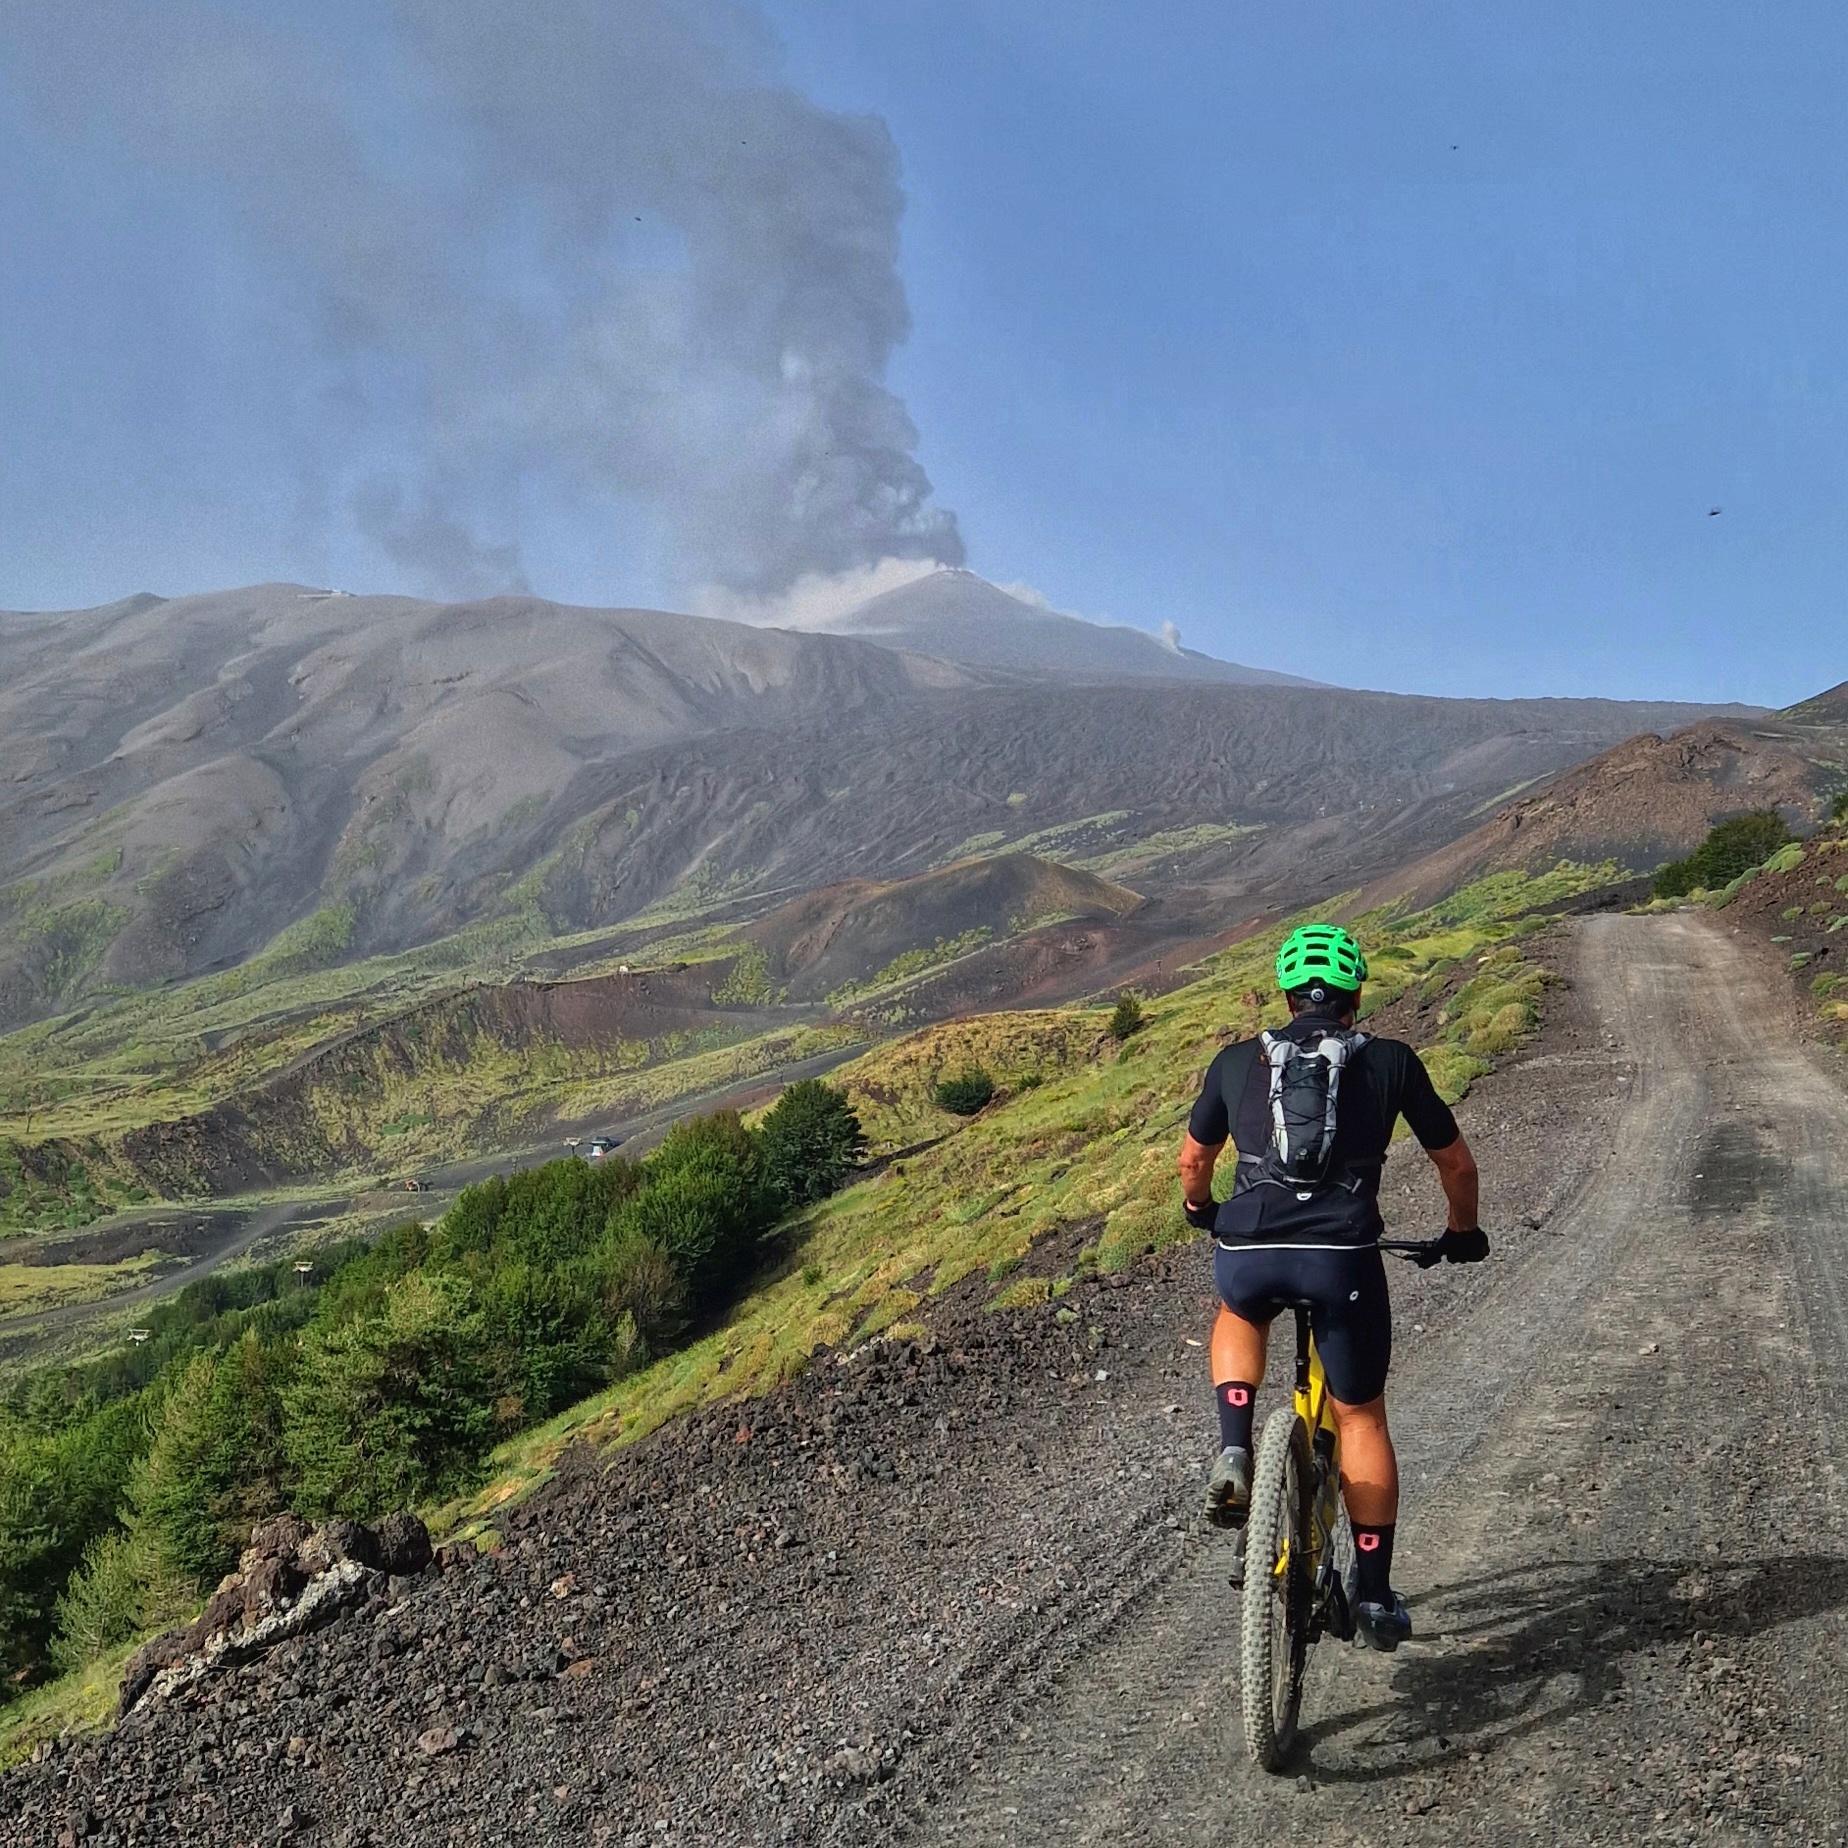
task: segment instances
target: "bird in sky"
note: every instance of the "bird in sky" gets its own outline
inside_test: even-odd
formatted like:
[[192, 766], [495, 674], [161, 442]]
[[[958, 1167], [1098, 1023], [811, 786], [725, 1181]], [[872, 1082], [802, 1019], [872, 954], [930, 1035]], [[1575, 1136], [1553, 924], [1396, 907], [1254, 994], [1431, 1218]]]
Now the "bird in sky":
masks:
[[1716, 506], [1709, 508], [1707, 518], [1718, 517], [1722, 511], [1721, 507]]

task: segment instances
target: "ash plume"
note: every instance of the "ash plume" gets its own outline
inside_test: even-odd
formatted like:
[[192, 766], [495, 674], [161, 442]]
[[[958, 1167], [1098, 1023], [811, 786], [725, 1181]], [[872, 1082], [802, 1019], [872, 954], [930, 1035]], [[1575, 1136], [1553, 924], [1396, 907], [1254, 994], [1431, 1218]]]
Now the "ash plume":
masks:
[[518, 504], [591, 508], [619, 545], [658, 540], [682, 580], [760, 597], [886, 559], [961, 562], [955, 517], [933, 505], [910, 417], [883, 377], [910, 321], [896, 262], [902, 202], [895, 148], [881, 120], [826, 110], [780, 81], [776, 45], [758, 16], [729, 0], [385, 0], [336, 38], [307, 11], [224, 0], [17, 0], [0, 13], [0, 59], [38, 119], [185, 179], [223, 208], [245, 253], [310, 317], [315, 361], [305, 473], [338, 481], [345, 514], [400, 566], [443, 592], [520, 585]]

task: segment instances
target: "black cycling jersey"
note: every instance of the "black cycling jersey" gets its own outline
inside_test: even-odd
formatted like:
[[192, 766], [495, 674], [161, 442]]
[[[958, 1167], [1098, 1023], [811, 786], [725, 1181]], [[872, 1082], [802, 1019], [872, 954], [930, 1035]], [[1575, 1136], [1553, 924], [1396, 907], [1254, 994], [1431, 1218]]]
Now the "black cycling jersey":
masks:
[[[1214, 1230], [1221, 1240], [1357, 1245], [1375, 1242], [1383, 1229], [1377, 1204], [1380, 1174], [1396, 1120], [1402, 1116], [1425, 1150], [1437, 1151], [1454, 1144], [1460, 1133], [1453, 1113], [1438, 1095], [1419, 1054], [1403, 1041], [1370, 1037], [1348, 1062], [1341, 1077], [1336, 1136], [1330, 1155], [1330, 1185], [1299, 1191], [1270, 1184], [1253, 1186], [1251, 1166], [1242, 1160], [1231, 1197], [1221, 1205]], [[1229, 1139], [1256, 1159], [1271, 1136], [1267, 1067], [1255, 1038], [1223, 1049], [1212, 1062], [1187, 1126], [1194, 1142], [1217, 1148]], [[1302, 1042], [1340, 1027], [1331, 1015], [1305, 1012], [1279, 1031]]]

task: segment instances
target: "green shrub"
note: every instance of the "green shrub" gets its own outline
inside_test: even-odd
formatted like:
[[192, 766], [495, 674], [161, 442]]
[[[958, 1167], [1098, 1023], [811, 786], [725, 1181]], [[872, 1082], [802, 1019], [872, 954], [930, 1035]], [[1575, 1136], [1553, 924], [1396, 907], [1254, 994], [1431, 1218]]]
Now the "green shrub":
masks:
[[1741, 815], [1716, 825], [1692, 855], [1661, 867], [1655, 876], [1653, 889], [1657, 897], [1680, 897], [1699, 889], [1716, 889], [1767, 861], [1791, 841], [1790, 830], [1776, 810], [1764, 809]]
[[748, 1212], [732, 1177], [689, 1168], [670, 1171], [642, 1190], [622, 1211], [618, 1222], [620, 1242], [657, 1246], [687, 1285], [690, 1298], [696, 1303], [718, 1290], [745, 1245], [759, 1231], [759, 1221]]
[[1490, 1058], [1511, 1050], [1518, 1041], [1521, 1029], [1519, 1025], [1511, 1029], [1499, 1028], [1492, 1023], [1470, 1033], [1464, 1043], [1468, 1052], [1479, 1057]]
[[595, 1389], [608, 1376], [611, 1314], [595, 1265], [581, 1258], [557, 1267], [514, 1258], [481, 1278], [480, 1289], [487, 1349], [493, 1354], [498, 1424], [512, 1426], [539, 1420]]
[[1108, 1031], [1119, 1042], [1126, 1041], [1145, 1024], [1144, 1012], [1141, 1000], [1133, 991], [1125, 990], [1119, 994], [1108, 1025]]
[[1848, 821], [1848, 790], [1842, 790], [1835, 795], [1829, 811], [1829, 818], [1835, 822]]
[[1513, 1035], [1521, 1033], [1532, 1023], [1533, 1015], [1531, 1008], [1515, 1001], [1499, 1008], [1490, 1024], [1492, 1030]]
[[43, 1657], [54, 1628], [56, 1598], [94, 1540], [114, 1526], [133, 1459], [145, 1438], [146, 1405], [139, 1393], [75, 1418], [44, 1407], [30, 1426], [0, 1414], [0, 1699], [28, 1679]]
[[685, 1281], [690, 1305], [695, 1308], [736, 1286], [753, 1246], [775, 1215], [776, 1205], [760, 1173], [757, 1142], [734, 1111], [723, 1111], [677, 1124], [645, 1167], [645, 1184], [612, 1215], [611, 1228], [661, 1245]]
[[1052, 1295], [1052, 1279], [1044, 1277], [1026, 1277], [1017, 1279], [998, 1292], [992, 1300], [990, 1307], [998, 1310], [1017, 1309], [1033, 1306], [1047, 1302]]
[[957, 1076], [944, 1078], [937, 1083], [934, 1094], [936, 1105], [950, 1113], [965, 1117], [977, 1114], [994, 1097], [995, 1085], [992, 1076], [980, 1066], [970, 1066]]
[[843, 1092], [815, 1079], [790, 1085], [757, 1127], [758, 1146], [763, 1182], [781, 1212], [811, 1204], [836, 1191], [865, 1155], [866, 1140], [859, 1120]]
[[221, 1534], [213, 1508], [221, 1485], [213, 1465], [223, 1433], [218, 1422], [231, 1410], [216, 1393], [218, 1358], [209, 1351], [196, 1354], [185, 1366], [161, 1410], [149, 1449], [138, 1464], [128, 1490], [137, 1528], [150, 1553], [173, 1576], [206, 1591], [220, 1577], [237, 1552], [237, 1543]]

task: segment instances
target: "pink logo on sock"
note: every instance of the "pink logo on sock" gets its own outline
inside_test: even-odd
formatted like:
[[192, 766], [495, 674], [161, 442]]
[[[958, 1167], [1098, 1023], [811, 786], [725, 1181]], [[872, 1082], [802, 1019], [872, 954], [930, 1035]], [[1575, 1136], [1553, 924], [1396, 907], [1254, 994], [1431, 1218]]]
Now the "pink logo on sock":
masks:
[[1379, 1549], [1381, 1542], [1381, 1537], [1375, 1533], [1362, 1532], [1355, 1535], [1357, 1548], [1363, 1552], [1371, 1552]]
[[1227, 1389], [1227, 1396], [1229, 1404], [1236, 1407], [1242, 1407], [1250, 1403], [1251, 1393], [1246, 1387], [1234, 1386]]

